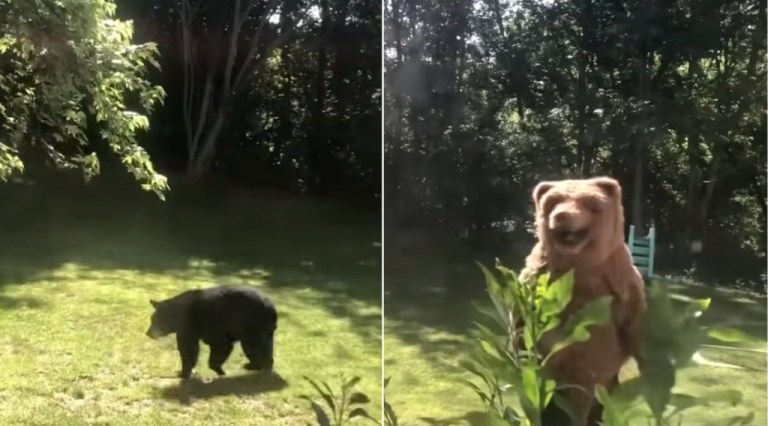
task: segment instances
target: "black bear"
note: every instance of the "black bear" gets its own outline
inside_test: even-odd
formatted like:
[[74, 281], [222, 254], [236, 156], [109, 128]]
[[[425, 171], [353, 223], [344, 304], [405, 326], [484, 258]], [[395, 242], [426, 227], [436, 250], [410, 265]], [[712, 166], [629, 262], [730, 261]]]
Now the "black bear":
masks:
[[277, 327], [277, 313], [272, 301], [252, 287], [223, 285], [209, 288], [189, 290], [168, 299], [160, 301], [150, 300], [154, 310], [146, 335], [153, 339], [175, 333], [182, 366], [179, 377], [189, 378], [198, 360], [200, 339], [210, 347], [209, 367], [220, 376], [225, 374], [222, 367], [232, 351], [235, 342], [239, 341], [249, 362], [244, 367], [249, 370], [264, 370], [271, 371], [274, 363], [273, 354], [274, 333]]

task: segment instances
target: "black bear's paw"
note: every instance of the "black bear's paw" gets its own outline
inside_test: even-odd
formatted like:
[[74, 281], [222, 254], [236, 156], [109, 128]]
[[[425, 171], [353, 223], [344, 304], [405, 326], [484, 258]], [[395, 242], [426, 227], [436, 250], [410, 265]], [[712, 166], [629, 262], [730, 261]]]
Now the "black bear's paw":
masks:
[[243, 368], [250, 371], [257, 371], [261, 369], [260, 367], [255, 364], [251, 362], [244, 364]]
[[192, 376], [192, 371], [187, 371], [181, 370], [177, 375], [177, 377], [181, 379], [186, 380], [190, 379]]

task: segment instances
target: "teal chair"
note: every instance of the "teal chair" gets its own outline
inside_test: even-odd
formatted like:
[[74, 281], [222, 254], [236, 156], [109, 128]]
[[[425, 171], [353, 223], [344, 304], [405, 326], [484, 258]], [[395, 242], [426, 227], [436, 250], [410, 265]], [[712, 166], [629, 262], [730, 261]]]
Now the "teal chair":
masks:
[[652, 226], [649, 230], [647, 236], [641, 237], [636, 235], [634, 226], [630, 225], [629, 231], [628, 244], [631, 254], [633, 263], [638, 269], [643, 276], [649, 278], [654, 276], [655, 239], [655, 228]]

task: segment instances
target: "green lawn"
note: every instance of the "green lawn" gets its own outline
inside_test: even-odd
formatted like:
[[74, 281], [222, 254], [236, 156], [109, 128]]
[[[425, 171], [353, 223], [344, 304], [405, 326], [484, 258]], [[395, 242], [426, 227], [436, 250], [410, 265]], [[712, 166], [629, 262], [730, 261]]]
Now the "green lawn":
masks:
[[[50, 185], [0, 187], [0, 235], [0, 330], [0, 424], [27, 425], [304, 425], [313, 419], [311, 408], [299, 395], [313, 392], [302, 376], [337, 384], [342, 377], [362, 376], [359, 389], [374, 399], [369, 411], [377, 417], [380, 409], [381, 339], [379, 219], [328, 203], [272, 193], [251, 194], [243, 191], [172, 192], [166, 204], [132, 187], [74, 184], [60, 188]], [[219, 282], [245, 283], [259, 287], [276, 301], [280, 317], [275, 346], [277, 378], [243, 371], [245, 359], [238, 345], [224, 368], [229, 375], [219, 379], [207, 367], [207, 348], [204, 344], [197, 370], [199, 378], [182, 387], [175, 377], [180, 365], [173, 337], [154, 342], [145, 336], [151, 312], [150, 298], [166, 298], [188, 288], [209, 286]]]
[[[470, 264], [447, 267], [438, 261], [425, 260], [412, 267], [413, 258], [405, 262], [391, 261], [388, 255], [385, 265], [386, 286], [385, 307], [385, 370], [391, 381], [387, 389], [387, 398], [405, 424], [420, 424], [419, 418], [447, 419], [466, 416], [476, 419], [473, 424], [482, 424], [480, 413], [483, 409], [479, 397], [464, 385], [456, 382], [458, 378], [473, 378], [457, 366], [469, 341], [468, 329], [477, 317], [470, 300], [485, 301], [483, 277], [478, 269]], [[712, 305], [704, 317], [708, 321], [733, 323], [756, 338], [759, 342], [751, 346], [763, 352], [742, 351], [708, 348], [701, 352], [708, 360], [743, 366], [743, 370], [698, 366], [684, 370], [680, 373], [678, 391], [695, 395], [705, 391], [734, 388], [744, 393], [743, 405], [735, 407], [694, 408], [685, 416], [684, 425], [718, 424], [719, 420], [751, 410], [755, 413], [754, 425], [766, 425], [766, 300], [763, 296], [701, 286], [676, 284], [675, 291], [694, 297], [712, 297]], [[629, 363], [624, 374], [633, 375], [634, 366]]]

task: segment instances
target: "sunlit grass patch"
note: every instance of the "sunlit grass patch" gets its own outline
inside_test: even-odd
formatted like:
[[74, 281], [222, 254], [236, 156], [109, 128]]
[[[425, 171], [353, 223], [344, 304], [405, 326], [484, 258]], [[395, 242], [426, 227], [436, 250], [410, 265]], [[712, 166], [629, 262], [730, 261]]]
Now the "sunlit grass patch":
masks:
[[[358, 225], [335, 222], [293, 224], [290, 232], [276, 218], [269, 227], [227, 220], [231, 214], [225, 208], [200, 220], [162, 221], [173, 213], [161, 209], [136, 219], [135, 208], [120, 208], [112, 216], [92, 223], [59, 217], [39, 219], [39, 226], [26, 225], [28, 232], [15, 234], [0, 252], [0, 378], [0, 424], [17, 425], [304, 425], [313, 420], [312, 409], [299, 395], [312, 392], [302, 375], [332, 382], [339, 376], [362, 376], [359, 388], [373, 399], [370, 411], [378, 414], [380, 387], [380, 273], [377, 262], [363, 268], [358, 263], [379, 257], [371, 242], [378, 232]], [[195, 379], [183, 386], [176, 376], [181, 364], [172, 335], [155, 342], [145, 336], [151, 312], [149, 298], [164, 299], [187, 289], [210, 286], [220, 283], [236, 283], [257, 286], [274, 300], [280, 316], [275, 345], [275, 377], [247, 372], [241, 367], [247, 362], [238, 344], [224, 367], [228, 375], [220, 379], [207, 366], [208, 347], [202, 344]], [[127, 230], [120, 224], [125, 216], [130, 224]], [[301, 264], [312, 260], [313, 268]]]

